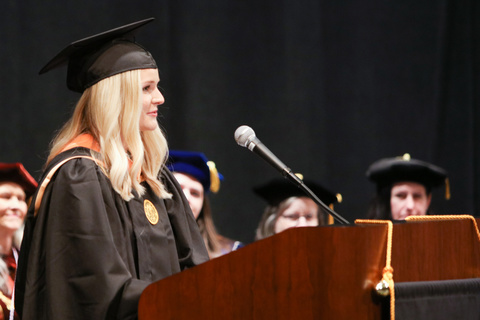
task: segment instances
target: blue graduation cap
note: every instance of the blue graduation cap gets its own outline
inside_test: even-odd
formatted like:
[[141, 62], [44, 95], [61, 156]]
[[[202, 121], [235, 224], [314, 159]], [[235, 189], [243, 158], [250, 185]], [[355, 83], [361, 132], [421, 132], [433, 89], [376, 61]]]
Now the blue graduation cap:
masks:
[[223, 179], [223, 177], [217, 170], [214, 162], [208, 160], [206, 156], [201, 152], [170, 150], [167, 165], [168, 169], [173, 172], [178, 172], [190, 175], [197, 179], [202, 185], [206, 193], [210, 191], [214, 193], [218, 192], [220, 187], [220, 183]]

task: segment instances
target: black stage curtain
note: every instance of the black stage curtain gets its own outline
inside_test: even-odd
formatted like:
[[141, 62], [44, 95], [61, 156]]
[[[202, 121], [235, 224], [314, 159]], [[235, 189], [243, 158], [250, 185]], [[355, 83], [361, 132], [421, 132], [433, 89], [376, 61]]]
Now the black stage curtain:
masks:
[[417, 282], [395, 283], [395, 319], [400, 320], [427, 320], [431, 319], [442, 320], [460, 319], [465, 320], [480, 320], [480, 279], [462, 279], [460, 280], [430, 281], [426, 282]]
[[1, 162], [21, 161], [37, 178], [45, 161], [50, 140], [70, 114], [78, 95], [67, 91], [65, 84], [65, 69], [54, 70], [40, 77], [39, 69], [60, 50], [72, 41], [121, 25], [152, 16], [157, 20], [139, 33], [138, 41], [147, 47], [157, 59], [166, 101], [159, 120], [167, 135], [171, 148], [203, 151], [225, 177], [220, 192], [211, 198], [216, 226], [223, 235], [250, 243], [265, 204], [250, 191], [252, 187], [280, 174], [249, 151], [236, 145], [232, 135], [237, 127], [245, 124], [251, 126], [263, 142], [289, 167], [343, 195], [344, 202], [334, 209], [351, 222], [364, 217], [375, 188], [365, 177], [366, 168], [376, 159], [410, 153], [412, 157], [435, 163], [450, 172], [452, 198], [449, 202], [442, 200], [443, 190], [434, 192], [433, 210], [440, 214], [477, 214], [480, 204], [479, 176], [480, 172], [479, 2], [475, 0], [395, 1], [361, 0], [221, 0], [91, 1], [9, 1], [2, 2], [0, 25], [0, 71], [2, 76], [0, 130]]

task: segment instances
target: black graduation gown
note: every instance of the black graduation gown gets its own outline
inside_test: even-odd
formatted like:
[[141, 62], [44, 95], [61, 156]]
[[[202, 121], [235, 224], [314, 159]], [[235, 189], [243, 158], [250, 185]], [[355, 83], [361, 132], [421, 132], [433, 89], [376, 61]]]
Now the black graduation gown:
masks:
[[[37, 217], [33, 216], [34, 200], [27, 214], [24, 239], [21, 247], [16, 281], [15, 300], [16, 309], [24, 320], [37, 319], [137, 319], [137, 308], [140, 295], [147, 285], [187, 268], [195, 266], [208, 260], [208, 254], [192, 213], [180, 187], [168, 169], [162, 170], [161, 177], [167, 188], [173, 195], [172, 199], [165, 200], [157, 198], [145, 182], [147, 193], [142, 197], [137, 196], [126, 203], [113, 189], [108, 179], [94, 161], [81, 158], [68, 161], [60, 167], [46, 188]], [[64, 152], [56, 157], [45, 171], [72, 155], [84, 154], [89, 155], [90, 151], [84, 148], [76, 148]], [[144, 207], [145, 198], [153, 203], [159, 215], [159, 222], [152, 226], [145, 214]]]

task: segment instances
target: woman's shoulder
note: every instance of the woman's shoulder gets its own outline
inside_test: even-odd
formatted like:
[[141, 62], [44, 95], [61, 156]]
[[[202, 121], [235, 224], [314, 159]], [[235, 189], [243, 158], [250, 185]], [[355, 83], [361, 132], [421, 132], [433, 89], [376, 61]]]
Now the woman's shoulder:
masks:
[[46, 178], [51, 179], [55, 176], [60, 175], [74, 180], [76, 179], [80, 179], [86, 175], [89, 175], [95, 173], [96, 176], [99, 171], [99, 161], [92, 156], [92, 150], [81, 147], [76, 147], [63, 152], [54, 157], [46, 167], [43, 175], [42, 180]]
[[173, 174], [166, 166], [163, 166], [158, 175], [158, 177], [164, 185], [169, 192], [178, 193], [182, 192], [181, 188]]
[[162, 166], [161, 171], [160, 169], [159, 175], [158, 175], [161, 179], [166, 180], [170, 182], [171, 181], [176, 181], [176, 180], [173, 174], [168, 168], [167, 166]]
[[220, 236], [219, 234], [218, 239], [224, 249], [228, 249], [229, 251], [233, 251], [244, 246], [245, 245], [241, 242], [240, 241], [231, 239], [221, 235]]
[[49, 168], [52, 168], [63, 162], [70, 160], [68, 159], [83, 158], [92, 158], [93, 160], [92, 154], [92, 150], [87, 148], [81, 147], [77, 147], [75, 148], [69, 149], [60, 153], [56, 156], [47, 164], [45, 172], [46, 170], [47, 172]]

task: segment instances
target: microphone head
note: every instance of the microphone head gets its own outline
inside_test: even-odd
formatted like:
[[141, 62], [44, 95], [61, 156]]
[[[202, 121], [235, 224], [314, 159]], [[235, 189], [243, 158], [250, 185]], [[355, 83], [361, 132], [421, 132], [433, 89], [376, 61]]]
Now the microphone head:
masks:
[[235, 140], [240, 146], [247, 147], [253, 139], [257, 138], [253, 129], [246, 125], [241, 125], [243, 126], [238, 127], [235, 132], [234, 134]]

